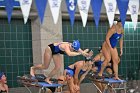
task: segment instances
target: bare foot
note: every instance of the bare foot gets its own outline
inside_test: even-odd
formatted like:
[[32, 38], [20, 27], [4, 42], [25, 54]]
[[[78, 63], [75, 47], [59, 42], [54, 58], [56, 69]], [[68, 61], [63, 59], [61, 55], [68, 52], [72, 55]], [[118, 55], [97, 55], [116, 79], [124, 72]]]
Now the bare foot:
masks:
[[122, 80], [118, 77], [114, 77], [115, 80]]
[[95, 74], [95, 78], [98, 79], [104, 79], [104, 78], [101, 74], [101, 76], [97, 74], [96, 76]]
[[102, 74], [98, 73], [98, 76], [102, 77]]
[[30, 75], [34, 77], [35, 75], [34, 76], [35, 72], [35, 71], [33, 67], [31, 67], [30, 70]]
[[51, 83], [50, 78], [46, 78], [45, 81], [46, 82], [49, 84], [52, 84], [52, 81]]

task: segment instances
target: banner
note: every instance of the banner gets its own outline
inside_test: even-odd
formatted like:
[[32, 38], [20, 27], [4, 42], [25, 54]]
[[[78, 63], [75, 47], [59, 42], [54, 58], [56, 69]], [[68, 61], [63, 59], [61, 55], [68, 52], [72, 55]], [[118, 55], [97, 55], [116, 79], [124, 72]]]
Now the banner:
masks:
[[66, 0], [67, 9], [70, 17], [71, 25], [73, 26], [75, 18], [75, 13], [77, 2], [77, 0]]
[[41, 23], [43, 23], [43, 20], [44, 16], [47, 3], [47, 0], [35, 0], [36, 5], [38, 13]]
[[106, 9], [107, 14], [110, 26], [111, 27], [113, 25], [114, 19], [116, 8], [116, 0], [104, 0], [104, 2]]
[[131, 14], [131, 18], [134, 25], [134, 30], [136, 30], [137, 23], [138, 19], [138, 16], [139, 4], [140, 3], [139, 0], [129, 0], [129, 9]]
[[123, 28], [125, 23], [126, 17], [126, 15], [128, 7], [129, 0], [117, 0], [117, 3], [120, 14], [120, 18], [123, 26]]
[[91, 4], [93, 13], [96, 26], [97, 27], [98, 27], [100, 16], [101, 8], [103, 0], [91, 0]]
[[0, 6], [4, 6], [5, 2], [6, 1], [0, 1]]
[[24, 23], [25, 25], [28, 19], [31, 7], [32, 1], [33, 0], [19, 0], [21, 9], [22, 11], [23, 16], [24, 20]]
[[48, 0], [49, 2], [50, 7], [53, 18], [55, 25], [57, 23], [59, 15], [60, 8], [61, 2], [63, 0]]
[[88, 14], [89, 7], [90, 5], [90, 1], [92, 0], [78, 0], [78, 6], [80, 14], [82, 19], [83, 25], [84, 28], [86, 25]]
[[8, 19], [8, 23], [10, 23], [12, 14], [13, 8], [14, 0], [5, 0], [5, 2], [3, 3], [5, 3], [7, 15]]

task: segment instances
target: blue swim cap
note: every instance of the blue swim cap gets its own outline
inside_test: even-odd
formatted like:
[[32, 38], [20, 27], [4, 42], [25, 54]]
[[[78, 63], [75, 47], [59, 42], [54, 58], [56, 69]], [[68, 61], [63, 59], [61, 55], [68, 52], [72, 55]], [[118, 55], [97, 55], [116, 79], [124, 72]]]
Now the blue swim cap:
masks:
[[74, 50], [78, 51], [80, 47], [80, 42], [78, 40], [74, 40], [72, 44], [72, 46], [74, 49]]
[[4, 74], [3, 72], [0, 72], [0, 80]]
[[66, 75], [68, 75], [72, 77], [73, 75], [74, 77], [74, 72], [71, 70], [67, 70], [66, 73]]

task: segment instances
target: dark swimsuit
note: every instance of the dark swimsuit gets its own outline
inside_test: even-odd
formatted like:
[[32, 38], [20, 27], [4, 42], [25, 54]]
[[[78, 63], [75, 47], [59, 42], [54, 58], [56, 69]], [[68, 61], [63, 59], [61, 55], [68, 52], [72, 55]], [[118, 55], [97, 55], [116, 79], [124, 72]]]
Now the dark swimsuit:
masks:
[[2, 90], [1, 89], [0, 93], [7, 93], [7, 91], [5, 89], [4, 91]]
[[[99, 60], [100, 61], [94, 62], [94, 63], [97, 68], [98, 68], [97, 72], [100, 72], [103, 61]], [[111, 63], [111, 66], [106, 66], [106, 69], [109, 68], [113, 71], [114, 74], [113, 66], [113, 62], [111, 58], [111, 61], [108, 63]]]
[[114, 74], [113, 66], [113, 62], [111, 58], [110, 64], [111, 62], [111, 66], [107, 66], [106, 69], [109, 68], [113, 71]]
[[59, 46], [61, 43], [56, 46], [53, 45], [55, 44], [51, 44], [47, 45], [51, 48], [52, 54], [52, 55], [59, 54], [65, 54], [65, 52], [60, 49]]
[[99, 60], [101, 61], [95, 62], [94, 63], [97, 68], [98, 68], [97, 72], [100, 72], [103, 61]]

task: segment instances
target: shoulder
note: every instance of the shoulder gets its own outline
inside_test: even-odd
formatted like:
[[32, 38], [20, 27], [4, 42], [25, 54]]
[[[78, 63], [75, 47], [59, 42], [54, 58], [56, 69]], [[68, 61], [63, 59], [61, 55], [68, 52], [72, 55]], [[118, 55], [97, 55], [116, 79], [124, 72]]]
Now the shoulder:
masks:
[[64, 48], [69, 48], [69, 45], [72, 43], [66, 42], [61, 42], [59, 43], [60, 47], [66, 49]]
[[99, 54], [101, 57], [104, 56], [103, 53], [99, 53]]
[[109, 29], [112, 31], [115, 31], [116, 29], [116, 25], [111, 25], [113, 26]]
[[124, 34], [124, 29], [122, 27], [122, 32], [120, 33]]
[[8, 89], [8, 85], [6, 84], [4, 84], [4, 86], [7, 90]]
[[66, 42], [60, 42], [59, 44], [63, 46], [67, 46], [71, 44], [72, 43]]
[[102, 54], [101, 52], [96, 55], [100, 56], [102, 55]]
[[82, 67], [84, 65], [84, 61], [78, 61], [75, 63], [76, 67]]
[[2, 86], [0, 83], [0, 90]]
[[110, 34], [108, 33], [112, 34], [115, 33], [116, 28], [114, 24], [113, 26], [109, 28], [107, 33]]
[[102, 53], [100, 53], [95, 56], [96, 57], [100, 57]]
[[62, 44], [69, 44], [71, 42], [59, 42]]

